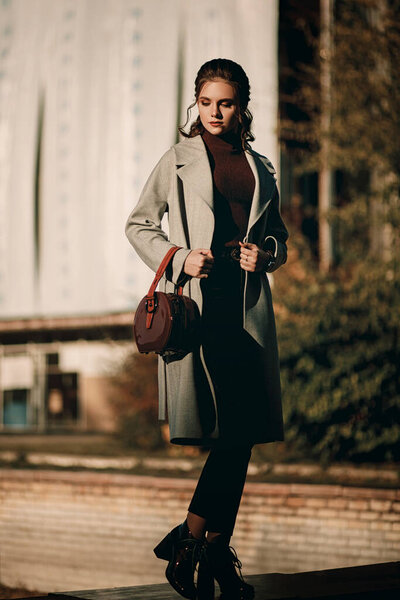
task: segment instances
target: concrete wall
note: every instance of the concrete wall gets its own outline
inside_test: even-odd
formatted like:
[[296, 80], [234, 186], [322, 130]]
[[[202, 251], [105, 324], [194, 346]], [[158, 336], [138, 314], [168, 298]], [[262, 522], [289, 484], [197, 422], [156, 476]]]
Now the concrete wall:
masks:
[[[157, 560], [152, 551], [156, 543], [174, 526], [183, 521], [195, 484], [194, 480], [102, 473], [4, 469], [0, 476], [0, 582], [10, 586], [21, 586], [47, 592], [164, 582], [165, 561]], [[243, 574], [304, 571], [398, 560], [400, 553], [400, 490], [361, 488], [331, 485], [246, 483], [232, 543], [243, 563]]]

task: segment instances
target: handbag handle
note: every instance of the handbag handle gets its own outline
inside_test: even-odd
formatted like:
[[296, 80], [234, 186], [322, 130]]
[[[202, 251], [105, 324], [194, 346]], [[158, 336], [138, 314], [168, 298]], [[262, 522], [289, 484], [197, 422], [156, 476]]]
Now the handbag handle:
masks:
[[[167, 252], [160, 264], [153, 281], [146, 296], [146, 303], [145, 303], [147, 315], [146, 322], [146, 329], [150, 328], [153, 319], [153, 315], [156, 308], [157, 304], [155, 296], [155, 290], [168, 265], [176, 251], [183, 247], [177, 246], [172, 246]], [[177, 291], [178, 296], [183, 294], [183, 287], [179, 284]]]

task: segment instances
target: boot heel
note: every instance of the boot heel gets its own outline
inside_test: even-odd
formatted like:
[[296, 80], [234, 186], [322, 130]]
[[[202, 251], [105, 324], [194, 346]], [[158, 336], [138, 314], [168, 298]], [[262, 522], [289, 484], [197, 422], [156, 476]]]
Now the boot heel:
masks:
[[171, 558], [173, 550], [173, 538], [170, 532], [153, 550], [157, 558], [169, 561]]

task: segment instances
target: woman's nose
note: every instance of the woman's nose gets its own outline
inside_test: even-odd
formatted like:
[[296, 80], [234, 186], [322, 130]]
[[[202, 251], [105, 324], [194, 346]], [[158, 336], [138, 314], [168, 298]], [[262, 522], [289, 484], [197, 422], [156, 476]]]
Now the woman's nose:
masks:
[[215, 105], [212, 109], [212, 115], [210, 115], [214, 117], [220, 114], [220, 112], [218, 106], [219, 105]]

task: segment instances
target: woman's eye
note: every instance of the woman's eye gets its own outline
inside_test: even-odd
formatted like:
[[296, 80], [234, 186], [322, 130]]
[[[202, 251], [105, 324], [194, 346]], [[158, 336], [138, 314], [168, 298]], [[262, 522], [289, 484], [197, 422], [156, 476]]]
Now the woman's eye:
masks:
[[[232, 106], [232, 103], [222, 103], [221, 106], [228, 107], [228, 108]], [[204, 106], [209, 106], [210, 103], [209, 102], [201, 101], [201, 105]]]

